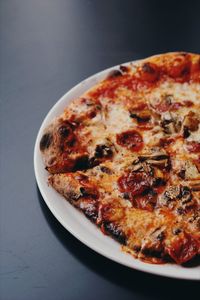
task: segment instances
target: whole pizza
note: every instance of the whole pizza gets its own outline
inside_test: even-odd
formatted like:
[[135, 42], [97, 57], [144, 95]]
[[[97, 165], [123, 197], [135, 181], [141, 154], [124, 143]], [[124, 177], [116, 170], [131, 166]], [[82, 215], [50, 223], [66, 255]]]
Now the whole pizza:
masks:
[[45, 131], [40, 142], [40, 147], [46, 168], [49, 173], [49, 183], [74, 206], [81, 211], [106, 234], [112, 237], [123, 245], [123, 250], [128, 252], [138, 259], [152, 263], [173, 262], [177, 264], [183, 264], [200, 254], [200, 55], [181, 52], [158, 55], [139, 61], [123, 65], [111, 72], [109, 76], [77, 99], [70, 103], [61, 116], [54, 120]]

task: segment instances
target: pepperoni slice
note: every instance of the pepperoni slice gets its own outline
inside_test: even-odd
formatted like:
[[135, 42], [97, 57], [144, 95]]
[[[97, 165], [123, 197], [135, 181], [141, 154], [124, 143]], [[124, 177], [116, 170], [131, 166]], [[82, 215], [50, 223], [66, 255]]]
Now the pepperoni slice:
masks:
[[166, 148], [172, 144], [176, 141], [174, 138], [161, 138], [159, 142], [160, 146]]
[[144, 81], [146, 81], [152, 83], [156, 82], [159, 79], [160, 71], [157, 65], [149, 62], [148, 62], [144, 64], [143, 64], [142, 68], [140, 72], [140, 79]]
[[132, 200], [133, 206], [137, 208], [146, 210], [151, 211], [153, 211], [157, 201], [157, 194], [154, 192], [150, 190], [146, 195], [142, 195], [135, 197]]
[[177, 239], [173, 242], [172, 242], [170, 246], [166, 249], [168, 253], [177, 264], [181, 264], [186, 262], [195, 256], [198, 252], [198, 245], [196, 240], [190, 235], [186, 233], [184, 233], [184, 236]]
[[200, 143], [196, 142], [192, 141], [194, 142], [188, 142], [187, 144], [187, 148], [189, 152], [194, 153], [199, 153], [200, 151]]
[[189, 80], [190, 78], [191, 61], [189, 56], [187, 55], [182, 55], [175, 58], [175, 59], [169, 66], [167, 69], [167, 74], [174, 79], [179, 82], [184, 82]]
[[123, 147], [125, 147], [129, 149], [134, 152], [136, 152], [142, 149], [143, 147], [143, 140], [141, 134], [134, 130], [127, 130], [129, 131], [122, 132], [122, 133], [117, 135], [116, 140], [117, 138], [117, 143]]
[[176, 111], [180, 109], [182, 106], [183, 108], [183, 104], [178, 102], [175, 102], [171, 104], [170, 109], [172, 111]]
[[157, 198], [157, 193], [151, 189], [147, 176], [143, 173], [138, 173], [130, 172], [118, 178], [118, 182], [119, 190], [125, 194], [127, 194], [129, 199], [134, 207], [141, 209], [144, 209], [149, 211], [153, 211]]
[[188, 100], [185, 100], [184, 102], [183, 100], [184, 106], [189, 107], [193, 106], [194, 105], [192, 101]]
[[170, 110], [170, 106], [171, 104], [167, 102], [163, 101], [159, 102], [155, 107], [157, 112], [162, 113]]
[[149, 188], [149, 183], [148, 183], [146, 175], [143, 173], [137, 173], [131, 172], [122, 176], [118, 179], [118, 185], [121, 192], [125, 193], [131, 193], [131, 196], [137, 196], [142, 194], [145, 190]]

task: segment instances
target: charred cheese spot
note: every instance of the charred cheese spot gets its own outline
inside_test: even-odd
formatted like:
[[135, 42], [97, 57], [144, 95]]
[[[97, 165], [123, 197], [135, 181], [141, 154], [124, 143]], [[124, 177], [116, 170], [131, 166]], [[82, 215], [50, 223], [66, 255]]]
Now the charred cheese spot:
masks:
[[112, 222], [104, 222], [104, 223], [101, 227], [101, 229], [104, 233], [109, 234], [116, 240], [120, 243], [124, 245], [126, 244], [126, 236], [123, 232], [118, 225]]
[[119, 76], [122, 76], [122, 72], [119, 70], [114, 70], [110, 72], [107, 78], [107, 79], [111, 79]]
[[96, 221], [98, 217], [98, 203], [94, 200], [89, 199], [91, 198], [87, 198], [83, 199], [80, 203], [80, 207], [79, 207], [83, 212], [86, 216], [88, 218], [93, 222], [97, 222]]
[[53, 140], [53, 137], [51, 133], [45, 133], [42, 137], [40, 141], [40, 150], [43, 151], [46, 149], [48, 149], [51, 144]]

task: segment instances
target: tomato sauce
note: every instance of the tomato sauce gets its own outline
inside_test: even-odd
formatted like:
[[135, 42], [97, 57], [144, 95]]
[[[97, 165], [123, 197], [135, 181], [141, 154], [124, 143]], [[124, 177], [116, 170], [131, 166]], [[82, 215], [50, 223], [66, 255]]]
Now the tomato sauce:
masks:
[[[139, 91], [143, 89], [153, 88], [158, 85], [158, 83], [168, 78], [181, 83], [188, 82], [191, 80], [195, 82], [200, 82], [200, 62], [192, 64], [191, 57], [189, 54], [184, 54], [177, 56], [168, 64], [164, 65], [157, 65], [156, 63], [146, 62], [141, 66], [139, 66], [137, 71], [135, 75], [128, 73], [122, 73], [119, 71], [115, 71], [114, 75], [110, 76], [95, 90], [90, 92], [90, 96], [95, 98], [104, 97], [114, 98], [116, 90], [120, 87], [124, 87], [132, 91]], [[163, 112], [167, 110], [167, 108], [163, 108]]]

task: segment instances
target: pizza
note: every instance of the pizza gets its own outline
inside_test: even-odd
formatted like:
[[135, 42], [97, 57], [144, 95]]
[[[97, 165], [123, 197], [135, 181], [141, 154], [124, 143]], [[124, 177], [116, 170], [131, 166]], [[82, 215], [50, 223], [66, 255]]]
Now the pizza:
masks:
[[182, 264], [200, 255], [200, 55], [191, 53], [175, 52], [155, 56], [135, 62], [123, 65], [111, 71], [108, 76], [77, 99], [71, 102], [61, 115], [54, 120], [45, 130], [40, 142], [40, 148], [46, 169], [49, 173], [48, 183], [69, 202], [100, 228], [103, 233], [112, 237], [122, 245], [122, 249], [142, 261], [152, 263], [160, 263], [171, 262], [177, 264]]

